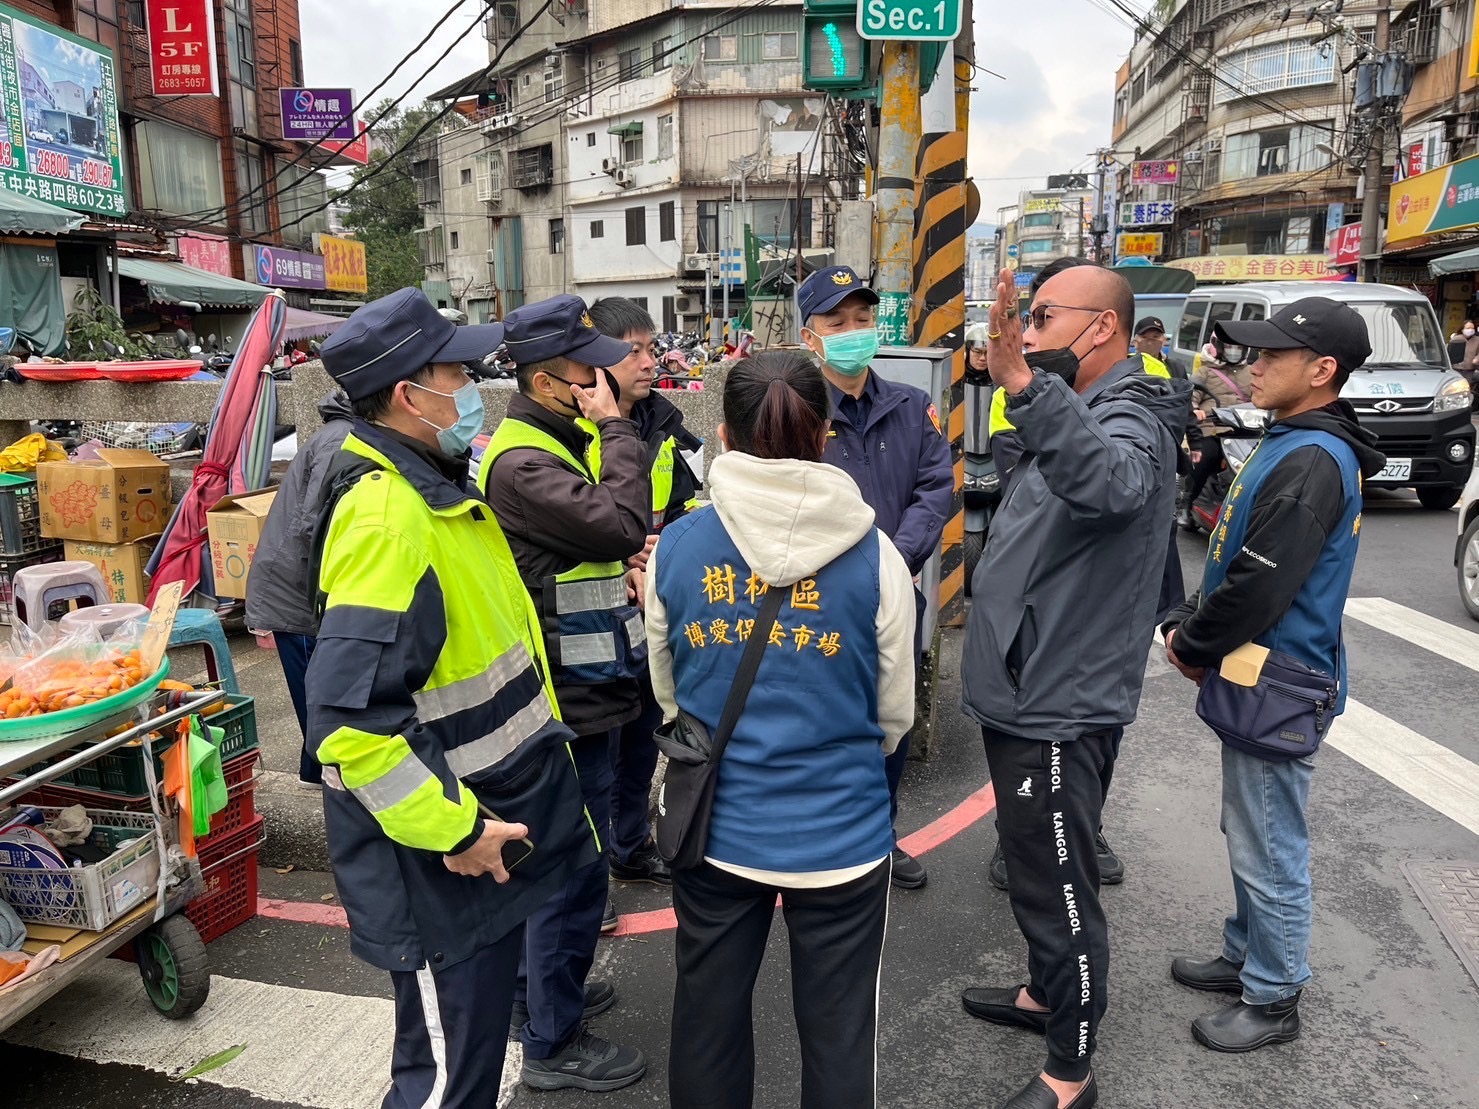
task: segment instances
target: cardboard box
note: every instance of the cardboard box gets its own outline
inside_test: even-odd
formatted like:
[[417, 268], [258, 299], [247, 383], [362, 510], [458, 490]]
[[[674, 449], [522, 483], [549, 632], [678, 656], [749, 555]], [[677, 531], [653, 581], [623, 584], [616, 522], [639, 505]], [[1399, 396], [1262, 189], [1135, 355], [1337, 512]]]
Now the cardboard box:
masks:
[[152, 540], [122, 544], [105, 544], [70, 540], [65, 543], [65, 559], [76, 561], [87, 561], [98, 567], [109, 590], [109, 602], [147, 604], [148, 582], [145, 567], [155, 545]]
[[41, 535], [52, 538], [122, 544], [160, 534], [168, 522], [172, 510], [169, 464], [146, 450], [101, 449], [98, 461], [42, 462], [36, 472], [41, 508]]
[[265, 520], [278, 490], [274, 488], [224, 498], [207, 512], [207, 528], [215, 581], [215, 592], [218, 597], [245, 599], [248, 573]]

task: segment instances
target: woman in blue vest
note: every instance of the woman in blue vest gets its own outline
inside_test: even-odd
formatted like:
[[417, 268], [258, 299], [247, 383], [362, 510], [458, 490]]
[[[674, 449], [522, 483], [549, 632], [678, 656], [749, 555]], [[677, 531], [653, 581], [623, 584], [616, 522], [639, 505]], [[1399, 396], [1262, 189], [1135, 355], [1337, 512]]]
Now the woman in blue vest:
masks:
[[[915, 609], [910, 573], [848, 475], [820, 461], [829, 428], [829, 394], [821, 373], [804, 354], [772, 350], [738, 362], [723, 387], [722, 452], [710, 472], [711, 504], [664, 528], [649, 566], [646, 609], [653, 691], [668, 720], [682, 707], [714, 731], [749, 637], [765, 633], [769, 642], [720, 766], [704, 863], [674, 873], [677, 978], [669, 1075], [673, 1109], [745, 1109], [752, 1105], [754, 1060], [751, 1001], [779, 893], [790, 938], [794, 1009], [802, 1049], [802, 1109], [866, 1109], [876, 1104], [876, 1012], [893, 843], [884, 760], [913, 722]], [[787, 591], [773, 627], [756, 629], [754, 619], [769, 588]]]

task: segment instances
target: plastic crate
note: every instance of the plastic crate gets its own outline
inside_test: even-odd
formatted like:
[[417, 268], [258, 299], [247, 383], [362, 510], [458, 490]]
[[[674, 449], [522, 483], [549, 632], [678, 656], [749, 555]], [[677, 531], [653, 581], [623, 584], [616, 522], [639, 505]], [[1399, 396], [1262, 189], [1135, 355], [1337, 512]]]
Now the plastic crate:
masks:
[[63, 547], [58, 544], [25, 554], [14, 554], [0, 551], [0, 624], [9, 625], [13, 624], [13, 612], [14, 608], [12, 582], [14, 574], [18, 571], [32, 566], [61, 561], [63, 556]]
[[227, 693], [224, 698], [229, 703], [227, 708], [205, 718], [207, 725], [223, 729], [224, 734], [219, 746], [223, 762], [259, 748], [259, 737], [253, 696]]
[[197, 928], [203, 941], [209, 943], [256, 916], [258, 893], [258, 855], [263, 838], [262, 827], [266, 818], [259, 816], [238, 831], [200, 848], [199, 859], [206, 888], [185, 908], [185, 914]]
[[0, 474], [0, 552], [9, 555], [27, 554], [42, 549], [49, 542], [41, 535], [39, 499], [36, 481], [32, 478], [9, 474]]
[[[144, 771], [141, 744], [131, 744], [94, 760], [56, 779], [56, 783], [130, 798], [148, 797], [148, 785]], [[219, 747], [223, 764], [259, 747], [253, 697], [243, 695], [222, 695], [229, 707], [204, 718], [208, 726], [221, 728], [224, 734]], [[154, 741], [156, 778], [163, 780], [163, 753], [170, 747], [170, 741], [161, 739]]]
[[[87, 813], [94, 823], [94, 837], [103, 837], [108, 847], [133, 839], [128, 846], [118, 848], [101, 862], [59, 870], [0, 867], [0, 899], [8, 903], [23, 921], [99, 931], [154, 895], [158, 884], [160, 862], [153, 833], [153, 814], [91, 809]], [[44, 807], [43, 813], [49, 823], [62, 810]]]

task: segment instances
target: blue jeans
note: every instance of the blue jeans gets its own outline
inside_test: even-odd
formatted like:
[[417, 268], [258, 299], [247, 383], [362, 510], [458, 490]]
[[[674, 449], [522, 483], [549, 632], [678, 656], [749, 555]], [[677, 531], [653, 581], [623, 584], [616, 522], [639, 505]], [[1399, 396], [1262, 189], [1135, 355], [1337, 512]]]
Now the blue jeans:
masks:
[[1313, 757], [1289, 761], [1264, 760], [1222, 745], [1223, 792], [1221, 828], [1226, 838], [1235, 894], [1235, 911], [1225, 921], [1223, 958], [1242, 967], [1243, 1000], [1250, 1004], [1267, 1004], [1293, 997], [1312, 978], [1307, 960], [1312, 918], [1312, 890], [1306, 810], [1314, 764]]
[[280, 664], [304, 741], [300, 754], [300, 781], [322, 783], [322, 767], [308, 750], [306, 740], [306, 702], [305, 683], [306, 671], [316, 643], [315, 637], [276, 631], [274, 635]]

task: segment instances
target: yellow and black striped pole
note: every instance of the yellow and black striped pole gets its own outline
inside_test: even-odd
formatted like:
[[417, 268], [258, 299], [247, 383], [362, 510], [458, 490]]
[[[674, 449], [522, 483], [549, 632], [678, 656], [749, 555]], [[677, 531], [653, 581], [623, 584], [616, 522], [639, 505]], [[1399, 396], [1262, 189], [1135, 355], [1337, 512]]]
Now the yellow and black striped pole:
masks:
[[[917, 345], [944, 347], [953, 352], [946, 398], [945, 428], [950, 442], [955, 479], [951, 513], [943, 532], [939, 610], [941, 626], [958, 626], [964, 621], [965, 583], [964, 546], [964, 349], [966, 237], [970, 188], [967, 165], [967, 145], [971, 64], [967, 57], [947, 49], [929, 95], [953, 92], [952, 102], [936, 120], [953, 117], [954, 130], [931, 130], [928, 111], [916, 161], [916, 198], [913, 258], [912, 334]], [[953, 47], [970, 51], [970, 37], [968, 33]]]

